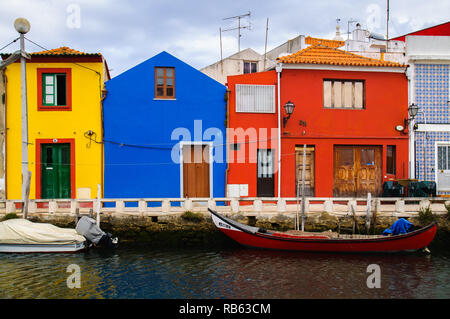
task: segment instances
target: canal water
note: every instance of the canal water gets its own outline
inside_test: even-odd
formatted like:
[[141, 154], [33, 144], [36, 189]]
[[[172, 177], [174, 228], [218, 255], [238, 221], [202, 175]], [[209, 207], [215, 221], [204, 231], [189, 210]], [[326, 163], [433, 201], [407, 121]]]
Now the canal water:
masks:
[[[450, 298], [450, 253], [445, 251], [432, 251], [431, 255], [417, 254], [393, 255], [369, 255], [281, 252], [248, 249], [239, 247], [220, 249], [165, 249], [120, 247], [114, 251], [92, 250], [77, 254], [0, 254], [0, 298], [123, 298], [127, 299], [146, 298], [184, 299], [223, 298], [229, 299], [278, 298], [282, 299], [301, 298], [327, 299], [334, 298]], [[379, 275], [379, 288], [369, 288], [368, 282], [375, 283], [374, 275]], [[373, 271], [374, 264], [379, 269], [378, 273]], [[78, 281], [80, 288], [74, 286]]]

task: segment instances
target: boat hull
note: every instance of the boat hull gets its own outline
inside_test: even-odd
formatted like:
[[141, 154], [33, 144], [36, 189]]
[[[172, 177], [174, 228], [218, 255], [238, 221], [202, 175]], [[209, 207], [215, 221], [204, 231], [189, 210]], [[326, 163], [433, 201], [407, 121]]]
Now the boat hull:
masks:
[[73, 253], [80, 252], [86, 249], [86, 246], [84, 242], [80, 243], [66, 244], [0, 244], [0, 253]]
[[334, 252], [358, 252], [365, 253], [408, 252], [420, 250], [428, 246], [433, 239], [436, 233], [437, 227], [436, 223], [410, 233], [400, 235], [363, 239], [328, 238], [325, 236], [274, 236], [272, 233], [252, 232], [248, 230], [248, 226], [233, 222], [217, 213], [210, 210], [212, 214], [212, 218], [217, 228], [226, 235], [240, 244], [248, 247], [257, 248], [278, 250], [299, 251]]

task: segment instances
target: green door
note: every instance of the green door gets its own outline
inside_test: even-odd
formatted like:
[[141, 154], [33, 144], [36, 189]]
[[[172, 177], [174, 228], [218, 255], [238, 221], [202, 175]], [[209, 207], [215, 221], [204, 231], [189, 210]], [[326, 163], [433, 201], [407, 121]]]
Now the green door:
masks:
[[71, 181], [70, 144], [63, 143], [59, 144], [42, 144], [41, 147], [41, 194], [41, 198], [45, 199], [50, 198], [71, 198]]

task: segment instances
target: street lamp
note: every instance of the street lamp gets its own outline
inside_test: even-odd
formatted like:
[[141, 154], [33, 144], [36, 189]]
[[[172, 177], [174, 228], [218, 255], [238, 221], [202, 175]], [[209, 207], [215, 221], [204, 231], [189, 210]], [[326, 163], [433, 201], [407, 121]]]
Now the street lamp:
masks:
[[412, 103], [408, 108], [408, 110], [409, 118], [405, 119], [404, 121], [404, 125], [405, 129], [411, 121], [413, 121], [417, 114], [418, 114], [419, 106], [414, 103]]
[[284, 105], [285, 111], [288, 116], [284, 117], [283, 118], [283, 127], [285, 127], [287, 122], [292, 114], [295, 107], [294, 102], [293, 104], [290, 100]]
[[410, 118], [411, 116], [411, 120], [414, 119], [418, 112], [419, 108], [415, 103], [413, 103], [408, 107], [408, 111]]
[[24, 18], [17, 18], [14, 23], [14, 26], [17, 32], [18, 32], [21, 34], [25, 34], [29, 32], [30, 28], [30, 23]]
[[25, 51], [24, 36], [30, 29], [30, 23], [24, 18], [17, 18], [14, 22], [14, 26], [16, 30], [20, 35], [20, 50], [21, 72], [21, 118], [22, 128], [21, 132], [22, 138], [22, 143], [21, 147], [22, 153], [22, 198], [23, 202], [22, 209], [23, 218], [27, 218], [28, 201], [29, 193], [29, 188], [31, 177], [31, 173], [28, 169], [28, 131], [27, 108], [27, 95], [26, 72], [26, 60], [25, 58], [27, 55]]

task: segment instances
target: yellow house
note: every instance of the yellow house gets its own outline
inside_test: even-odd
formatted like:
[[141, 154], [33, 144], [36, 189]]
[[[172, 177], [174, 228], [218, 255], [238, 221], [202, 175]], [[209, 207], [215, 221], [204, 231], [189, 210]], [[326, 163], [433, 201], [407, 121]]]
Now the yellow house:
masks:
[[[102, 101], [104, 92], [104, 82], [109, 80], [109, 74], [105, 60], [100, 53], [88, 54], [65, 47], [30, 54], [32, 60], [27, 60], [26, 69], [27, 84], [28, 138], [28, 167], [31, 174], [30, 199], [49, 198], [96, 198], [99, 184], [103, 195]], [[5, 186], [7, 199], [21, 199], [22, 179], [21, 170], [21, 80], [20, 63], [13, 63], [6, 68], [6, 175]]]

